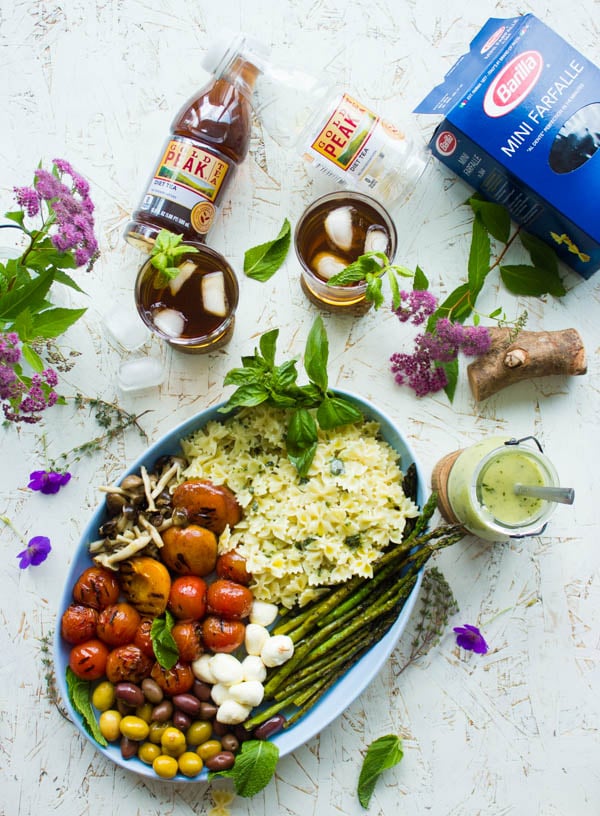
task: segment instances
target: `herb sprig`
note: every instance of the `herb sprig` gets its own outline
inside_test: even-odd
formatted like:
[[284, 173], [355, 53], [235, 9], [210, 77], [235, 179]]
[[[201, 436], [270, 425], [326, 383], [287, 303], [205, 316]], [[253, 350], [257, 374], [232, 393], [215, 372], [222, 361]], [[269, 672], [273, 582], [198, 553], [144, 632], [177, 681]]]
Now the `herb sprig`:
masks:
[[389, 284], [392, 296], [392, 303], [394, 310], [400, 307], [400, 292], [398, 277], [412, 277], [414, 273], [405, 267], [391, 264], [384, 252], [371, 251], [360, 256], [352, 263], [328, 280], [328, 285], [342, 286], [365, 281], [366, 285], [365, 300], [373, 303], [375, 309], [379, 309], [384, 304], [383, 287], [383, 279], [386, 278]]
[[154, 243], [150, 256], [151, 264], [163, 275], [166, 280], [174, 279], [180, 273], [179, 262], [180, 257], [184, 254], [197, 253], [199, 250], [195, 247], [182, 243], [183, 239], [183, 235], [177, 235], [166, 229], [162, 229], [158, 234]]
[[242, 357], [242, 367], [230, 370], [225, 376], [224, 384], [238, 386], [221, 410], [225, 413], [236, 407], [251, 407], [263, 404], [290, 410], [286, 439], [288, 457], [302, 477], [306, 477], [317, 448], [319, 428], [327, 430], [363, 420], [362, 414], [349, 400], [335, 394], [329, 389], [327, 368], [329, 349], [327, 334], [321, 317], [317, 316], [307, 338], [304, 357], [304, 366], [309, 382], [304, 385], [298, 385], [297, 357], [276, 366], [275, 360], [276, 346], [279, 330], [274, 329], [262, 335], [253, 356]]
[[369, 807], [370, 800], [375, 788], [376, 783], [379, 777], [385, 770], [393, 767], [403, 759], [402, 741], [396, 736], [391, 734], [380, 737], [372, 742], [368, 747], [364, 758], [359, 777], [357, 792], [360, 804], [365, 808]]

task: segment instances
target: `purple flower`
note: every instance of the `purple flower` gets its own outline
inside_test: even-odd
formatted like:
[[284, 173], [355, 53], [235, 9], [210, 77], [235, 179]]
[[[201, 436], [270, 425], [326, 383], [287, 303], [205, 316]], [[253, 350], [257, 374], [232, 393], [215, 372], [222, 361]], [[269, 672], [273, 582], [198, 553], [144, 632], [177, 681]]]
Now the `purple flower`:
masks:
[[51, 546], [49, 538], [45, 536], [35, 536], [29, 540], [27, 548], [16, 555], [20, 559], [19, 568], [24, 569], [30, 566], [36, 566], [42, 563], [47, 557], [51, 550]]
[[40, 210], [40, 200], [38, 194], [35, 189], [23, 186], [25, 187], [14, 187], [14, 190], [18, 204], [26, 213], [30, 218], [38, 214]]
[[394, 310], [396, 314], [401, 322], [406, 322], [410, 320], [414, 325], [420, 325], [435, 311], [437, 304], [437, 298], [427, 290], [413, 290], [409, 292], [401, 291], [400, 296], [402, 302], [399, 308]]
[[65, 485], [70, 481], [72, 475], [68, 472], [62, 473], [54, 471], [37, 470], [30, 474], [28, 487], [32, 490], [40, 492], [47, 495], [51, 494], [55, 494]]
[[454, 627], [453, 631], [457, 633], [456, 638], [457, 645], [464, 649], [472, 651], [478, 654], [486, 654], [488, 650], [488, 646], [483, 636], [478, 628], [466, 623], [463, 627]]

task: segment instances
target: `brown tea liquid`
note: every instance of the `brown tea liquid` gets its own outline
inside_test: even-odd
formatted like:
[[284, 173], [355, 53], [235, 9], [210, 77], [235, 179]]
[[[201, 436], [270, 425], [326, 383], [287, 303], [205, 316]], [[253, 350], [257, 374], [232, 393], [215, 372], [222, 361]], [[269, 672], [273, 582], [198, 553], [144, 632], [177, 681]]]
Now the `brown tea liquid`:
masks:
[[185, 240], [204, 241], [213, 221], [220, 202], [234, 177], [238, 166], [245, 158], [249, 149], [251, 125], [251, 96], [258, 69], [247, 59], [234, 51], [223, 67], [204, 89], [181, 108], [173, 123], [171, 133], [164, 145], [155, 169], [146, 186], [146, 192], [125, 231], [126, 241], [139, 248], [149, 252], [159, 231], [163, 228], [184, 236]]

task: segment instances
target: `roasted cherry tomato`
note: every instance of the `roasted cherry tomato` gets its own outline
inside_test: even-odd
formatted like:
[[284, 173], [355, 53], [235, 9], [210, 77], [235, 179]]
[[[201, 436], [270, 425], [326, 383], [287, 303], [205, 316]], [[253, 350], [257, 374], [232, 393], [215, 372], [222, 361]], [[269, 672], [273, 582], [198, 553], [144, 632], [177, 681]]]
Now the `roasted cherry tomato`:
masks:
[[121, 645], [109, 652], [106, 664], [106, 673], [107, 679], [113, 683], [128, 682], [139, 684], [145, 677], [149, 676], [153, 664], [153, 660], [141, 651], [139, 647], [133, 644]]
[[226, 579], [217, 579], [207, 589], [207, 606], [208, 612], [227, 619], [239, 619], [249, 616], [253, 600], [252, 592], [245, 586]]
[[96, 680], [103, 676], [105, 673], [109, 651], [106, 645], [101, 641], [97, 639], [92, 639], [76, 645], [72, 648], [69, 659], [69, 665], [71, 669], [77, 677], [87, 680]]
[[206, 609], [207, 584], [200, 576], [189, 575], [176, 578], [171, 585], [168, 602], [168, 607], [174, 616], [181, 619], [199, 620], [204, 616]]
[[141, 616], [132, 605], [123, 602], [107, 606], [99, 615], [97, 629], [97, 636], [110, 646], [124, 645], [133, 642], [136, 631], [141, 621]]
[[216, 570], [218, 577], [230, 580], [240, 584], [247, 585], [250, 583], [252, 576], [247, 570], [246, 559], [234, 550], [232, 550], [219, 556], [216, 563]]
[[69, 644], [77, 644], [94, 638], [96, 634], [96, 628], [99, 615], [98, 611], [94, 608], [78, 604], [71, 604], [64, 612], [61, 619], [61, 635]]
[[149, 657], [155, 659], [155, 657], [151, 635], [151, 631], [153, 620], [150, 618], [142, 618], [133, 637], [133, 643], [140, 648], [143, 653]]
[[216, 534], [208, 529], [195, 524], [190, 524], [184, 527], [172, 526], [162, 533], [164, 545], [161, 551], [161, 559], [172, 572], [183, 575], [190, 574], [201, 576], [205, 576], [213, 572], [217, 558], [217, 550], [218, 546]]
[[181, 621], [174, 624], [171, 633], [177, 646], [180, 660], [186, 662], [191, 662], [197, 659], [203, 653], [202, 638], [202, 624], [198, 621]]
[[75, 584], [73, 591], [73, 599], [77, 603], [92, 607], [99, 610], [117, 602], [120, 592], [120, 587], [116, 575], [109, 570], [102, 567], [93, 566], [86, 569], [80, 576]]
[[234, 493], [226, 485], [217, 485], [205, 480], [196, 479], [184, 482], [176, 487], [172, 495], [172, 503], [174, 508], [183, 508], [187, 513], [188, 518], [191, 523], [200, 525], [220, 535], [228, 525], [232, 527], [239, 522], [242, 516], [241, 508], [237, 501]]
[[204, 620], [202, 624], [202, 637], [205, 648], [215, 652], [224, 652], [229, 653], [234, 651], [244, 642], [245, 632], [245, 626], [241, 621], [233, 620], [226, 620], [213, 615], [208, 615]]
[[188, 692], [192, 687], [195, 679], [190, 664], [179, 661], [170, 669], [165, 669], [156, 661], [152, 667], [150, 677], [156, 681], [166, 695], [171, 696]]

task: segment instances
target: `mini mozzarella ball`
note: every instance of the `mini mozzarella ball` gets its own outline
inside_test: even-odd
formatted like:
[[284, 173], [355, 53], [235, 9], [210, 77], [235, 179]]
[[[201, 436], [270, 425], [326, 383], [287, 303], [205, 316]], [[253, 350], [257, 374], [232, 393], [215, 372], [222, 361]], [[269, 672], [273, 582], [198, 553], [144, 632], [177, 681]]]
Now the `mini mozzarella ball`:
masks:
[[215, 684], [217, 681], [212, 671], [211, 662], [212, 655], [204, 654], [191, 663], [191, 667], [195, 677], [200, 680], [211, 685]]
[[280, 666], [292, 657], [294, 650], [294, 645], [292, 639], [286, 635], [273, 635], [267, 640], [262, 648], [260, 656], [265, 666], [270, 667]]
[[227, 653], [215, 653], [210, 660], [210, 668], [217, 683], [222, 683], [228, 685], [242, 681], [243, 677], [243, 672], [241, 663], [234, 655]]
[[250, 623], [260, 625], [266, 627], [274, 622], [278, 614], [278, 607], [274, 604], [258, 600], [253, 600], [249, 618]]
[[260, 655], [264, 645], [269, 639], [271, 637], [269, 631], [262, 625], [255, 623], [250, 623], [246, 625], [245, 638], [245, 647], [248, 655]]
[[258, 681], [262, 683], [266, 678], [267, 671], [265, 666], [259, 655], [249, 655], [242, 661], [243, 677], [243, 681]]
[[231, 697], [229, 689], [230, 689], [229, 685], [226, 685], [222, 683], [216, 683], [211, 690], [211, 697], [214, 703], [219, 706]]
[[228, 724], [239, 724], [245, 721], [248, 717], [252, 707], [241, 704], [232, 699], [228, 699], [220, 705], [217, 711], [216, 719], [219, 723]]
[[255, 680], [253, 681], [244, 681], [233, 685], [229, 687], [229, 692], [231, 699], [243, 705], [254, 707], [260, 705], [264, 696], [264, 689], [261, 682]]

